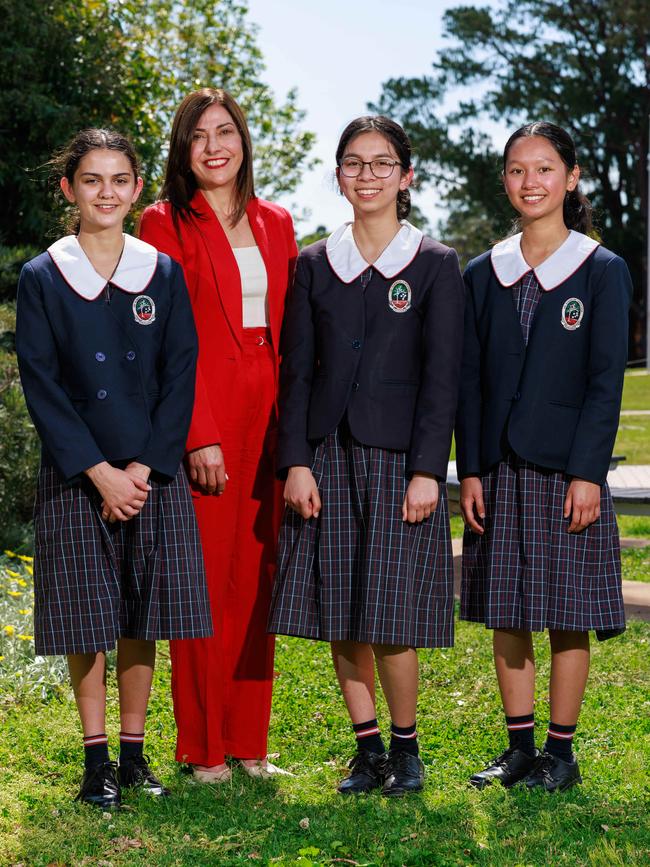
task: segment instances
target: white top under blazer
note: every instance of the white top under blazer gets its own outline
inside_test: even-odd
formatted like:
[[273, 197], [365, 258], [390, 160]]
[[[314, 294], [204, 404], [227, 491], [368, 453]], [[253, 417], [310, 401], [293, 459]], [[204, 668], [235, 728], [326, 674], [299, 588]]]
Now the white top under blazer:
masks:
[[249, 328], [268, 327], [268, 313], [267, 296], [268, 282], [266, 270], [263, 259], [257, 246], [233, 248], [240, 274], [242, 290], [243, 328]]

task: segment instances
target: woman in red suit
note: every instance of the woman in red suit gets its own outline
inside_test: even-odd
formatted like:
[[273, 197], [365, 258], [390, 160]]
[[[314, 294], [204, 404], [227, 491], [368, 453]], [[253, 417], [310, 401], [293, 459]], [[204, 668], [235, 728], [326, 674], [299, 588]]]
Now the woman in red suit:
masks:
[[236, 757], [250, 776], [262, 777], [281, 772], [267, 761], [267, 736], [271, 705], [274, 639], [265, 632], [275, 565], [275, 544], [283, 505], [281, 487], [274, 479], [278, 346], [285, 296], [297, 253], [291, 216], [282, 208], [257, 198], [254, 193], [251, 140], [244, 115], [232, 97], [221, 89], [203, 89], [187, 95], [175, 115], [161, 200], [145, 210], [141, 222], [140, 237], [182, 264], [191, 298], [199, 339], [196, 400], [187, 446], [187, 463], [204, 554], [214, 625], [214, 638], [171, 643], [172, 687], [178, 733], [177, 760], [192, 764], [195, 778], [210, 783], [230, 780], [226, 756]]

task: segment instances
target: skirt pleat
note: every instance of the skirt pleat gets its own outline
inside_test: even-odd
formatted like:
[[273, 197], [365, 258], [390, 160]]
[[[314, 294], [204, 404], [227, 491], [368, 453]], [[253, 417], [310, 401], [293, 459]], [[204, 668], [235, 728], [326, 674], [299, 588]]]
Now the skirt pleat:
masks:
[[546, 470], [511, 455], [481, 479], [486, 513], [484, 536], [479, 536], [466, 529], [464, 537], [461, 597], [461, 619], [482, 622], [490, 628], [542, 631], [546, 629], [578, 631], [596, 630], [600, 639], [624, 632], [625, 618], [622, 591], [619, 535], [611, 496], [607, 483], [601, 487], [600, 518], [581, 533], [567, 533], [570, 521], [563, 513], [569, 481], [563, 473]]
[[277, 574], [269, 624], [272, 632], [328, 641], [343, 640], [392, 645], [424, 647], [452, 646], [453, 642], [453, 565], [445, 485], [441, 483], [439, 503], [434, 515], [417, 525], [402, 522], [402, 505], [408, 484], [405, 453], [359, 444], [345, 429], [340, 428], [317, 445], [312, 469], [323, 502], [320, 517], [306, 520], [287, 508], [280, 533]]
[[141, 512], [129, 521], [109, 524], [101, 518], [101, 497], [89, 483], [72, 486], [64, 484], [53, 467], [40, 468], [34, 517], [35, 537], [34, 580], [35, 592], [35, 648], [38, 655], [90, 653], [111, 649], [119, 638], [146, 640], [206, 637], [213, 632], [199, 536], [187, 481], [183, 470], [167, 485], [150, 479], [152, 489]]

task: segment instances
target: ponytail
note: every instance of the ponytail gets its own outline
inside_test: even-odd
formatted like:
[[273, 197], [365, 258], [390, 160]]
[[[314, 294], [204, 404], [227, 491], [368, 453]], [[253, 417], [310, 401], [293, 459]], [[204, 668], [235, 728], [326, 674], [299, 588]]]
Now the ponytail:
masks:
[[397, 196], [397, 217], [400, 221], [407, 218], [411, 210], [411, 198], [409, 189], [400, 190]]
[[564, 200], [563, 213], [564, 222], [567, 228], [587, 235], [591, 233], [593, 229], [592, 216], [592, 205], [586, 196], [580, 190], [578, 185], [574, 190], [567, 193]]

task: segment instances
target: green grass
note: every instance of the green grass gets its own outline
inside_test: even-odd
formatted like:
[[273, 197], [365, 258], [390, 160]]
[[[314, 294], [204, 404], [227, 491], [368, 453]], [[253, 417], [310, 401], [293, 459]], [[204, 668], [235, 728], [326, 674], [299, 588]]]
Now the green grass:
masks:
[[[31, 865], [95, 865], [165, 867], [175, 865], [281, 864], [466, 865], [638, 865], [650, 862], [650, 791], [646, 770], [650, 756], [650, 624], [632, 623], [625, 636], [594, 647], [592, 671], [576, 743], [585, 785], [559, 796], [495, 788], [478, 793], [465, 785], [469, 774], [504, 746], [503, 724], [492, 668], [489, 635], [482, 626], [460, 623], [454, 651], [423, 651], [419, 727], [428, 776], [424, 794], [389, 802], [376, 794], [346, 801], [334, 792], [352, 748], [349, 725], [334, 681], [327, 646], [294, 639], [279, 639], [271, 749], [280, 753], [277, 762], [297, 774], [278, 783], [255, 783], [236, 770], [232, 785], [204, 788], [179, 772], [173, 763], [174, 731], [169, 690], [169, 663], [163, 646], [150, 709], [147, 748], [174, 796], [164, 803], [129, 796], [126, 809], [110, 817], [72, 802], [80, 771], [80, 735], [72, 700], [14, 702], [7, 695], [1, 708], [0, 771], [0, 863]], [[540, 740], [548, 717], [547, 681], [549, 660], [546, 639], [537, 639], [540, 676], [537, 708]], [[114, 745], [118, 724], [114, 708], [108, 730]], [[386, 728], [388, 715], [382, 706], [379, 717]]]
[[[620, 421], [613, 454], [625, 455], [627, 464], [650, 464], [650, 416], [622, 415]], [[625, 379], [622, 406], [622, 410], [650, 410], [650, 375], [633, 371], [626, 374]]]
[[641, 537], [650, 539], [650, 517], [630, 516], [618, 515], [617, 519], [619, 530], [621, 537]]
[[625, 455], [627, 465], [650, 464], [650, 416], [621, 416], [614, 449], [614, 455]]
[[630, 549], [625, 549], [621, 551], [622, 569], [622, 576], [624, 580], [643, 582], [650, 582], [650, 546], [642, 548]]
[[624, 410], [650, 410], [650, 375], [639, 371], [630, 371], [625, 375], [622, 408]]

